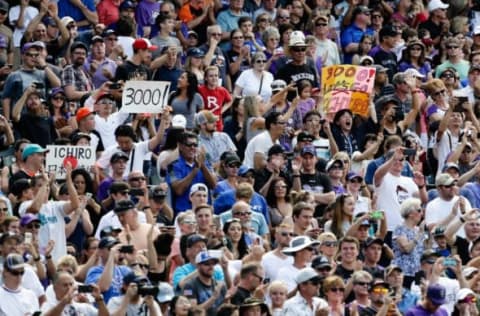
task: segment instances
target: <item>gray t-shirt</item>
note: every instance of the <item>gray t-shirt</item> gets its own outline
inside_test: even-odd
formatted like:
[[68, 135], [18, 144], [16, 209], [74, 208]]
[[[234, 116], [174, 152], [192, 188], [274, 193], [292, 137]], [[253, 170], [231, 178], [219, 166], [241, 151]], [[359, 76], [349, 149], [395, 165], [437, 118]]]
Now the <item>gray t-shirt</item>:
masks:
[[184, 115], [186, 119], [187, 123], [186, 128], [189, 129], [194, 129], [194, 117], [196, 113], [204, 108], [203, 98], [196, 92], [191, 103], [188, 107], [188, 99], [181, 100], [176, 96], [171, 102], [171, 106], [173, 109], [173, 115], [180, 114]]
[[150, 40], [152, 44], [158, 47], [157, 50], [153, 51], [152, 54], [152, 60], [160, 56], [161, 54], [162, 49], [167, 46], [176, 46], [179, 55], [180, 57], [183, 50], [182, 51], [182, 46], [178, 38], [170, 36], [167, 38], [162, 38], [157, 35], [158, 36], [156, 36]]

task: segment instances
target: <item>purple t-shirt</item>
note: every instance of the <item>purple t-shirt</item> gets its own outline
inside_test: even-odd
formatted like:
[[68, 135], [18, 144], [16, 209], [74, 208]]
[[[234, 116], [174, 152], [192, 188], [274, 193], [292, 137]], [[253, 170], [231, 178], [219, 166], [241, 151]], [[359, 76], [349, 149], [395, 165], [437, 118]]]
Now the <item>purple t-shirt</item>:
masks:
[[137, 23], [137, 34], [143, 37], [143, 26], [151, 26], [155, 25], [155, 20], [159, 13], [160, 7], [160, 3], [155, 1], [153, 2], [149, 0], [142, 0], [137, 6], [135, 14], [135, 18]]
[[444, 309], [440, 307], [441, 308], [437, 309], [433, 314], [425, 309], [421, 305], [417, 305], [406, 312], [405, 316], [448, 316], [448, 312]]

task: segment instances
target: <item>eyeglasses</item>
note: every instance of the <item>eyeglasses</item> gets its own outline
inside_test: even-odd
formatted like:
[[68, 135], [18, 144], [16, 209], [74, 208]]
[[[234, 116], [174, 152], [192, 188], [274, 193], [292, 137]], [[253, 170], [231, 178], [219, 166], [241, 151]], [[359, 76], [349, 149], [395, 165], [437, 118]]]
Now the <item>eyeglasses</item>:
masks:
[[284, 232], [280, 232], [280, 235], [283, 237], [294, 237], [297, 235], [294, 233]]
[[447, 49], [454, 49], [458, 48], [458, 46], [446, 46]]
[[384, 287], [377, 287], [373, 288], [372, 292], [376, 294], [386, 294], [388, 293], [388, 289]]
[[444, 73], [446, 74], [442, 74], [441, 77], [442, 78], [448, 78], [446, 79], [450, 78], [454, 78], [454, 75], [449, 73]]
[[15, 276], [23, 276], [25, 272], [24, 270], [15, 270], [7, 269], [7, 271], [11, 274]]
[[265, 278], [264, 277], [259, 275], [256, 273], [251, 273], [261, 281]]
[[28, 57], [36, 58], [40, 55], [37, 53], [26, 53], [24, 54]]
[[147, 179], [144, 177], [134, 177], [129, 180], [130, 181], [144, 181]]
[[55, 96], [51, 98], [54, 100], [63, 100], [61, 101], [65, 100], [65, 97], [61, 96]]
[[235, 36], [231, 38], [235, 40], [240, 39], [244, 39], [244, 37], [242, 36]]
[[316, 24], [315, 25], [315, 26], [320, 27], [325, 27], [329, 24], [325, 23], [318, 23]]
[[251, 214], [251, 212], [250, 211], [247, 211], [243, 212], [233, 212], [232, 214], [235, 216], [246, 216]]
[[303, 249], [310, 251], [311, 252], [315, 251], [316, 250], [312, 247], [307, 247]]
[[322, 246], [331, 247], [337, 247], [337, 242], [335, 241], [324, 241], [322, 244]]
[[0, 211], [4, 212], [8, 212], [8, 208], [0, 208]]
[[445, 89], [438, 91], [432, 94], [436, 97], [437, 97], [441, 95], [443, 95], [447, 92], [446, 91]]
[[25, 226], [27, 227], [25, 228], [30, 229], [40, 229], [41, 225], [40, 223], [31, 223]]
[[195, 225], [198, 223], [195, 221], [191, 220], [190, 220], [183, 221], [183, 224], [191, 225]]
[[333, 292], [343, 292], [341, 293], [345, 292], [345, 288], [331, 288], [330, 291]]
[[279, 185], [274, 187], [276, 189], [286, 189], [287, 187], [287, 185]]
[[295, 52], [304, 52], [306, 51], [306, 47], [292, 47], [291, 50]]
[[195, 148], [198, 147], [198, 143], [192, 142], [194, 143], [183, 143], [184, 146], [192, 148], [195, 147]]
[[260, 59], [258, 60], [256, 60], [255, 63], [259, 64], [263, 64], [267, 62], [266, 60]]
[[356, 285], [365, 286], [369, 286], [370, 284], [370, 282], [366, 282], [358, 281], [353, 283]]

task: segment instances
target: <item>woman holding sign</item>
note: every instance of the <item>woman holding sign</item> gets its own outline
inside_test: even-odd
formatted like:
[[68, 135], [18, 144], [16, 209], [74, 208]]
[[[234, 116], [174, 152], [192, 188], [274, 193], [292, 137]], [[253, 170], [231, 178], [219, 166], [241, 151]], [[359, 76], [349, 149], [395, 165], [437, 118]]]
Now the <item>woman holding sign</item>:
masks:
[[169, 98], [169, 103], [173, 110], [173, 115], [180, 114], [184, 115], [186, 119], [187, 123], [186, 128], [190, 130], [194, 128], [194, 114], [204, 108], [203, 100], [197, 89], [198, 87], [198, 82], [197, 77], [193, 73], [186, 71], [179, 78], [177, 82], [177, 90], [172, 93]]

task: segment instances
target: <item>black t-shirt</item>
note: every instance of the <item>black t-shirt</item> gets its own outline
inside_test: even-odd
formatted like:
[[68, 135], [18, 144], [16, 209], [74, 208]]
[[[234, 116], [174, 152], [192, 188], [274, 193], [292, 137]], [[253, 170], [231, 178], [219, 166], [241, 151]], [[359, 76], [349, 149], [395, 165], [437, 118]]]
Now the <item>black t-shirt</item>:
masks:
[[434, 23], [433, 23], [431, 19], [428, 19], [427, 21], [420, 24], [418, 28], [419, 29], [424, 29], [428, 30], [432, 39], [435, 39], [441, 35], [442, 29], [442, 24], [438, 25]]
[[458, 254], [462, 261], [462, 265], [466, 265], [471, 259], [470, 255], [468, 250], [470, 245], [470, 242], [464, 238], [457, 236], [455, 241], [454, 246], [456, 249], [457, 254]]
[[[270, 178], [272, 174], [267, 168], [263, 168], [255, 173], [255, 181], [254, 188], [256, 192], [259, 192], [262, 187], [267, 183]], [[279, 177], [284, 178], [288, 187], [291, 188], [292, 183], [289, 175], [283, 170], [279, 172]]]
[[20, 179], [32, 179], [32, 177], [25, 172], [26, 171], [20, 170], [15, 173], [9, 178], [9, 193], [11, 190], [12, 186], [14, 182]]
[[51, 117], [33, 115], [27, 112], [27, 113], [21, 115], [20, 121], [14, 124], [14, 129], [20, 133], [21, 137], [25, 138], [29, 140], [33, 143], [38, 144], [44, 148], [48, 145], [52, 145], [57, 138], [57, 133]]
[[[313, 87], [318, 87], [318, 80], [317, 73], [315, 69], [311, 64], [295, 65], [290, 62], [285, 65], [279, 69], [274, 79], [281, 79], [288, 83], [293, 81], [297, 83], [302, 80], [309, 80]], [[296, 96], [296, 92], [294, 91], [288, 93], [287, 100], [292, 101]]]
[[246, 298], [250, 297], [251, 295], [250, 291], [241, 287], [238, 287], [237, 290], [233, 296], [232, 295], [231, 302], [232, 304], [239, 305], [243, 304]]
[[[98, 139], [99, 140], [97, 145], [96, 152], [100, 152], [105, 150], [101, 136], [98, 131], [94, 130], [93, 130], [88, 133], [89, 134], [94, 134]], [[77, 129], [76, 130], [72, 132], [71, 139], [73, 139], [76, 134], [80, 133], [80, 131], [81, 130]]]
[[388, 69], [387, 72], [390, 83], [391, 82], [395, 73], [397, 72], [397, 58], [395, 53], [386, 51], [380, 48], [380, 50], [375, 54], [374, 58], [375, 64], [379, 64], [383, 66]]
[[345, 268], [340, 264], [339, 264], [335, 270], [335, 272], [334, 274], [342, 278], [346, 284], [353, 274], [354, 272], [354, 270], [349, 270]]
[[125, 63], [117, 67], [114, 81], [118, 81], [121, 80], [125, 81], [136, 78], [143, 77], [143, 80], [151, 80], [152, 75], [150, 70], [144, 64], [137, 65], [133, 63], [128, 59]]
[[[231, 74], [231, 79], [232, 85], [233, 87], [235, 83], [238, 78], [242, 72], [250, 68], [250, 66], [247, 59], [243, 59], [243, 61], [241, 62], [239, 70], [234, 74]], [[226, 52], [226, 56], [228, 60], [228, 63], [231, 64], [235, 62], [239, 57], [239, 53], [236, 52], [232, 50], [230, 50]]]
[[[328, 176], [323, 173], [317, 172], [314, 174], [307, 174], [301, 173], [300, 178], [302, 187], [302, 191], [303, 190], [314, 193], [327, 193], [332, 191], [332, 187], [331, 182]], [[323, 216], [323, 211], [326, 206], [327, 205], [318, 203], [315, 209], [314, 217], [319, 217]]]

